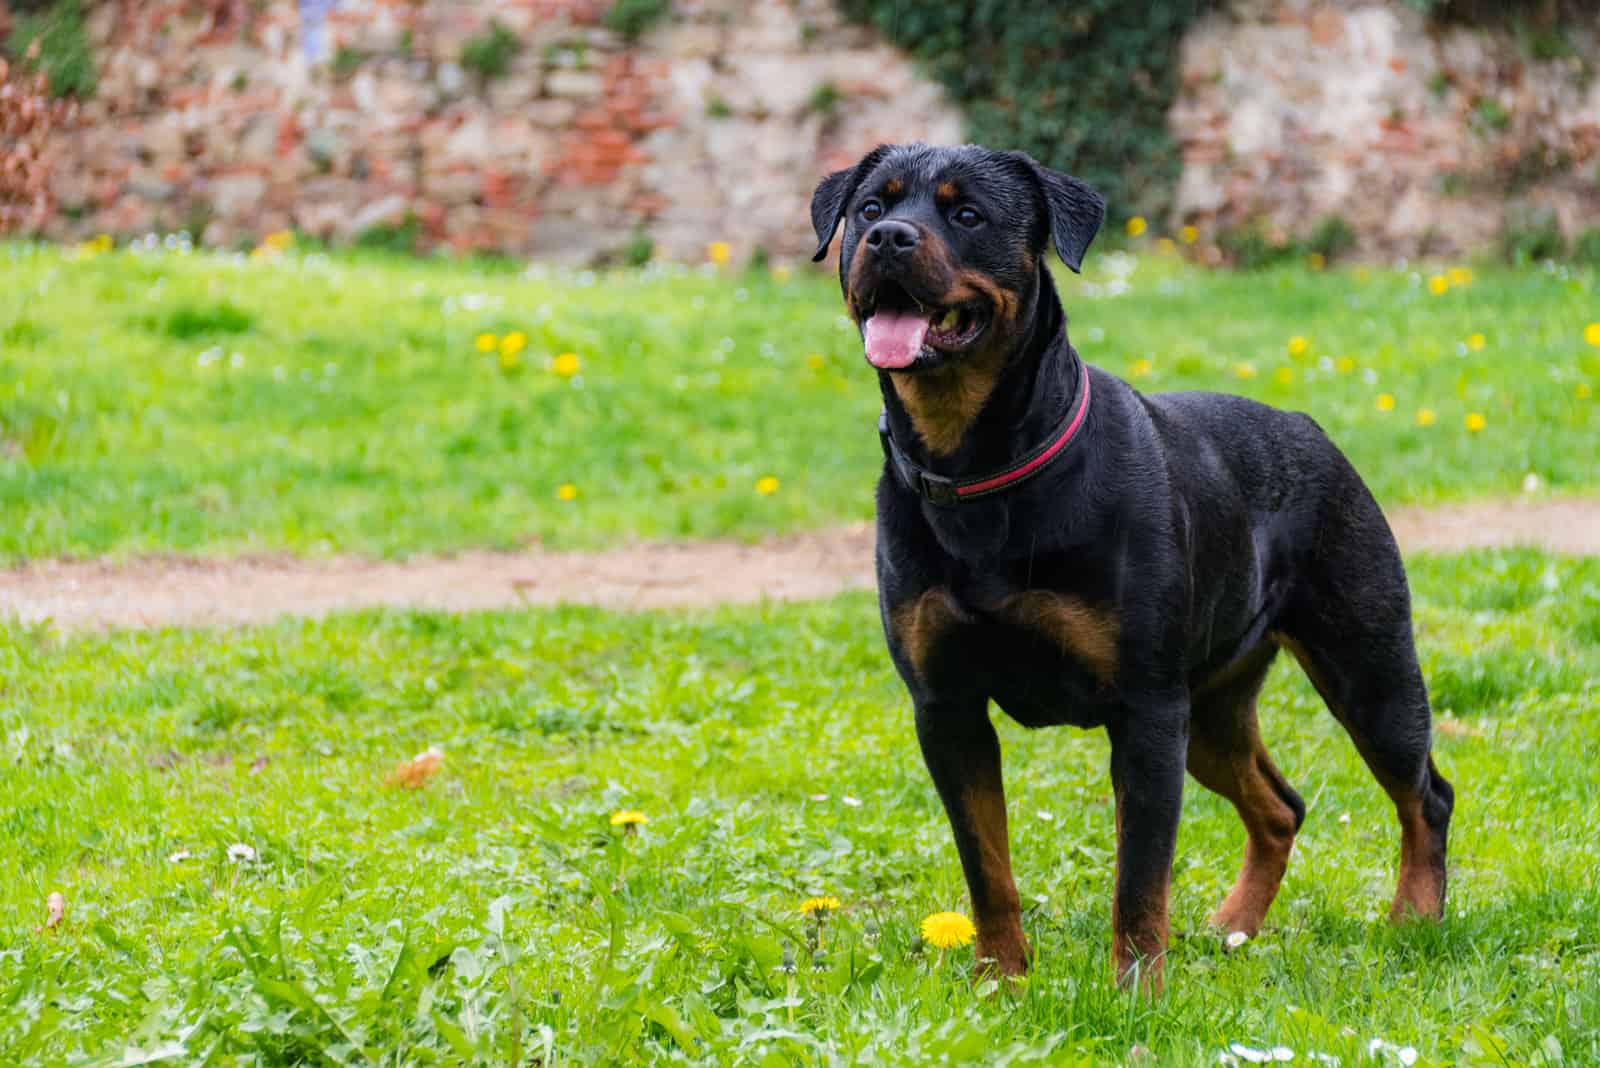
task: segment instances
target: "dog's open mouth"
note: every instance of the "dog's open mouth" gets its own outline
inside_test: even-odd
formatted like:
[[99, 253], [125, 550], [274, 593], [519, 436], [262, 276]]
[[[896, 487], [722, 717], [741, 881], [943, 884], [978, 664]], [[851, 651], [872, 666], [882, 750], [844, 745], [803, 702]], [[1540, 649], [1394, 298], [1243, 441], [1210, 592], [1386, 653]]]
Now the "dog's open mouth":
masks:
[[942, 355], [957, 352], [971, 345], [986, 328], [988, 315], [981, 303], [972, 302], [951, 306], [928, 305], [920, 302], [896, 282], [883, 282], [863, 312], [863, 334], [867, 359], [873, 366], [886, 370], [909, 369], [920, 360], [931, 361]]

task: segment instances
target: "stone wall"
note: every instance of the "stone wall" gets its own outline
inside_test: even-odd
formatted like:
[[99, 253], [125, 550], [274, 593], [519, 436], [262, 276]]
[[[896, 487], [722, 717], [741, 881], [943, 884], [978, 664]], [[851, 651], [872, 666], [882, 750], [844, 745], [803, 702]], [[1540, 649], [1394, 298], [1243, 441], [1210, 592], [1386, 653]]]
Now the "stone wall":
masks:
[[[798, 257], [813, 248], [806, 208], [816, 178], [884, 140], [960, 140], [960, 119], [898, 53], [843, 20], [826, 0], [676, 0], [671, 15], [631, 45], [603, 26], [608, 0], [335, 0], [320, 33], [306, 34], [296, 0], [99, 0], [88, 4], [90, 35], [99, 66], [99, 91], [84, 107], [85, 124], [54, 144], [59, 237], [192, 229], [213, 245], [236, 245], [286, 227], [337, 240], [414, 219], [425, 246], [491, 249], [585, 264], [618, 257], [638, 233], [653, 239], [660, 254], [695, 261], [713, 240], [727, 242], [738, 259], [760, 246], [778, 257]], [[516, 37], [517, 48], [504, 74], [484, 78], [461, 58], [494, 22]]]
[[1259, 224], [1274, 236], [1304, 235], [1322, 218], [1336, 213], [1352, 225], [1366, 253], [1439, 255], [1480, 248], [1497, 240], [1504, 226], [1552, 216], [1569, 236], [1600, 223], [1600, 16], [1537, 41], [1510, 32], [1429, 25], [1401, 0], [1362, 3], [1301, 0], [1235, 0], [1223, 13], [1207, 17], [1183, 42], [1180, 94], [1171, 112], [1171, 127], [1184, 148], [1184, 168], [1177, 199], [1179, 220], [1215, 234], [1223, 227]]

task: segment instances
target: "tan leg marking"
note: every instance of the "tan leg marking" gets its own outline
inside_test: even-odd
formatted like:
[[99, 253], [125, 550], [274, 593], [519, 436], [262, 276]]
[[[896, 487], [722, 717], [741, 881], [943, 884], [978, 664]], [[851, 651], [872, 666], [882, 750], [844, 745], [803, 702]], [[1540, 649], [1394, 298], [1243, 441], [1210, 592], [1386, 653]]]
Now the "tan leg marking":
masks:
[[953, 596], [944, 587], [934, 587], [891, 610], [891, 622], [895, 633], [913, 667], [919, 676], [925, 676], [926, 663], [941, 635], [953, 624], [960, 620], [963, 614]]

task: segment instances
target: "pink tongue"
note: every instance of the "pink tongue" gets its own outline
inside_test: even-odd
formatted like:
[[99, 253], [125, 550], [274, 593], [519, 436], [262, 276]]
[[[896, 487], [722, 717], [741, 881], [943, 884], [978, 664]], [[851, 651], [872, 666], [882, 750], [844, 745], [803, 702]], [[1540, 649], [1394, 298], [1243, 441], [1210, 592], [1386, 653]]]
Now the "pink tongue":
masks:
[[930, 324], [925, 317], [907, 312], [879, 310], [866, 321], [864, 332], [865, 354], [873, 366], [884, 369], [898, 369], [912, 365], [920, 352]]

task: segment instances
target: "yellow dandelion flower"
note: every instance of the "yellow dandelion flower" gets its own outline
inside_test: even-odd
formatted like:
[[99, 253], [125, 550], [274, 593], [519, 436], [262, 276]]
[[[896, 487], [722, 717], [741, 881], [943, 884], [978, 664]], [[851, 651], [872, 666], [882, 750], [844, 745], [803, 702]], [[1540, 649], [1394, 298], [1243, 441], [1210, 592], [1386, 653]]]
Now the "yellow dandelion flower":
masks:
[[1450, 287], [1450, 283], [1447, 277], [1441, 274], [1432, 276], [1428, 281], [1428, 288], [1430, 293], [1436, 296], [1445, 294]]
[[792, 269], [786, 265], [776, 265], [771, 270], [771, 276], [773, 280], [781, 284], [789, 280], [792, 275]]
[[1473, 280], [1473, 274], [1470, 269], [1462, 267], [1451, 267], [1446, 273], [1446, 277], [1450, 285], [1458, 287], [1469, 285]]
[[808, 368], [813, 371], [818, 371], [822, 369], [826, 366], [826, 359], [822, 354], [816, 353], [807, 354], [805, 361]]
[[1326, 258], [1324, 254], [1317, 252], [1312, 252], [1307, 255], [1307, 265], [1310, 270], [1315, 271], [1320, 271], [1324, 269], [1326, 265]]
[[1298, 357], [1306, 353], [1309, 347], [1309, 343], [1308, 339], [1302, 336], [1296, 335], [1288, 339], [1287, 346], [1287, 350], [1290, 356], [1294, 357]]
[[1246, 379], [1254, 378], [1257, 374], [1257, 370], [1253, 364], [1248, 362], [1240, 362], [1235, 365], [1234, 372], [1238, 377]]
[[922, 937], [929, 944], [940, 950], [966, 945], [972, 942], [975, 936], [975, 928], [971, 921], [963, 914], [952, 912], [939, 912], [926, 917], [921, 924]]
[[267, 247], [280, 252], [293, 246], [295, 239], [292, 231], [285, 229], [269, 233], [264, 237], [263, 242]]
[[612, 827], [634, 827], [648, 822], [648, 818], [644, 813], [634, 810], [619, 810], [611, 815], [609, 822]]
[[572, 483], [563, 483], [557, 488], [556, 495], [558, 499], [565, 502], [569, 502], [575, 500], [579, 495], [578, 487]]
[[766, 496], [772, 495], [779, 489], [780, 485], [779, 479], [773, 476], [769, 475], [758, 479], [755, 485], [755, 490], [759, 495]]
[[1388, 393], [1381, 393], [1376, 399], [1376, 406], [1379, 411], [1386, 412], [1392, 411], [1396, 405], [1396, 401], [1393, 395]]
[[1274, 374], [1274, 379], [1275, 383], [1281, 386], [1288, 386], [1293, 384], [1295, 380], [1295, 373], [1293, 369], [1289, 367], [1279, 367]]
[[553, 360], [551, 366], [552, 372], [561, 377], [572, 377], [578, 373], [582, 364], [577, 354], [570, 352], [558, 354]]
[[1158, 252], [1164, 256], [1170, 256], [1176, 254], [1177, 248], [1175, 243], [1171, 238], [1163, 237], [1157, 240], [1156, 245]]
[[1600, 347], [1600, 322], [1592, 322], [1586, 326], [1583, 336], [1585, 341], [1591, 346]]
[[518, 354], [526, 347], [528, 338], [525, 332], [515, 331], [504, 336], [499, 343], [499, 351], [504, 356], [509, 355], [513, 356]]
[[1575, 385], [1574, 392], [1575, 397], [1580, 400], [1587, 400], [1592, 394], [1592, 387], [1586, 382], [1580, 382]]
[[1140, 378], [1149, 376], [1153, 371], [1153, 362], [1147, 358], [1140, 358], [1133, 363], [1130, 367], [1129, 372], [1130, 377]]
[[1199, 237], [1199, 231], [1194, 225], [1184, 225], [1179, 232], [1179, 240], [1186, 245], [1191, 245], [1197, 242]]
[[726, 241], [713, 241], [707, 247], [707, 255], [709, 260], [719, 267], [727, 264], [731, 257], [731, 247]]
[[1342, 374], [1352, 373], [1356, 366], [1356, 362], [1353, 357], [1347, 356], [1342, 356], [1336, 360], [1335, 365], [1338, 372]]
[[1141, 216], [1136, 215], [1128, 219], [1126, 225], [1126, 231], [1129, 237], [1138, 237], [1145, 233], [1147, 228], [1147, 221]]
[[1476, 332], [1469, 335], [1465, 343], [1470, 351], [1481, 351], [1486, 345], [1486, 338], [1484, 334]]
[[499, 339], [497, 335], [490, 333], [480, 333], [475, 340], [475, 344], [478, 351], [484, 353], [488, 353], [493, 351], [499, 346]]
[[1468, 414], [1465, 421], [1466, 429], [1471, 433], [1477, 433], [1482, 431], [1486, 426], [1486, 418], [1480, 413], [1474, 412]]
[[816, 915], [819, 919], [827, 913], [841, 908], [839, 898], [829, 895], [808, 898], [800, 904], [799, 911], [807, 916]]
[[1436, 413], [1430, 408], [1425, 407], [1418, 410], [1415, 417], [1418, 427], [1427, 427], [1433, 425], [1436, 420]]

